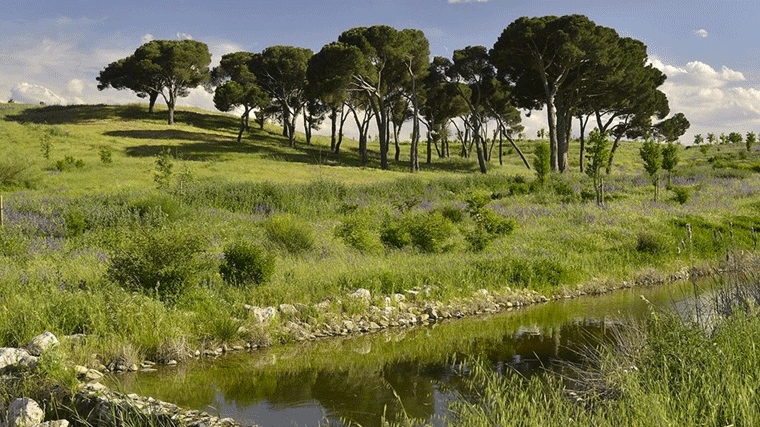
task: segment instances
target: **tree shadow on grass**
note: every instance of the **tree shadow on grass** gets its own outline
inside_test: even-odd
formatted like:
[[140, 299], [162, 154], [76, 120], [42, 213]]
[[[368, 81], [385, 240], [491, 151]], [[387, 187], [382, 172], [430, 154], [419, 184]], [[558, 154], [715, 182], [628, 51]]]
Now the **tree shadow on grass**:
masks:
[[[196, 161], [219, 160], [222, 155], [230, 153], [255, 154], [267, 159], [314, 165], [360, 167], [379, 169], [379, 152], [370, 148], [368, 165], [362, 166], [358, 148], [345, 145], [339, 154], [335, 154], [326, 147], [319, 145], [306, 145], [301, 142], [294, 148], [287, 146], [287, 139], [276, 133], [264, 130], [253, 129], [240, 144], [234, 137], [239, 125], [239, 118], [231, 115], [208, 113], [177, 109], [175, 113], [175, 122], [196, 127], [198, 132], [171, 127], [157, 130], [129, 130], [104, 132], [104, 135], [121, 138], [159, 141], [159, 144], [145, 144], [128, 147], [126, 151], [128, 155], [138, 157], [155, 157], [169, 147], [177, 157]], [[54, 125], [87, 123], [108, 120], [143, 121], [159, 124], [166, 124], [167, 113], [165, 107], [157, 103], [155, 113], [149, 113], [146, 104], [112, 105], [94, 105], [48, 106], [30, 106], [4, 118], [8, 121]], [[421, 170], [468, 173], [477, 171], [477, 162], [442, 160], [427, 164], [420, 162]], [[409, 171], [408, 161], [396, 162], [389, 158], [390, 171]]]
[[[300, 143], [293, 147], [287, 146], [287, 139], [275, 133], [263, 130], [252, 130], [248, 137], [238, 144], [235, 137], [217, 134], [170, 129], [156, 130], [113, 131], [105, 134], [114, 137], [140, 139], [157, 141], [157, 144], [144, 144], [126, 147], [126, 155], [137, 157], [155, 157], [169, 147], [175, 157], [192, 161], [217, 161], [227, 154], [250, 154], [268, 160], [314, 165], [351, 167], [371, 169], [380, 169], [380, 156], [377, 150], [368, 150], [368, 165], [362, 165], [358, 147], [344, 146], [340, 153], [336, 154], [327, 147], [320, 145], [307, 145]], [[421, 170], [467, 173], [479, 172], [477, 162], [448, 159], [429, 164], [421, 163]], [[389, 167], [391, 171], [402, 172], [410, 171], [408, 161], [394, 161], [390, 158]]]
[[[163, 108], [158, 107], [154, 113], [149, 113], [146, 105], [141, 104], [119, 105], [98, 105], [45, 106], [43, 107], [31, 106], [22, 110], [16, 114], [6, 116], [6, 120], [27, 123], [58, 125], [67, 124], [78, 124], [96, 121], [111, 120], [120, 120], [129, 121], [138, 120], [166, 124], [167, 118], [167, 111]], [[230, 115], [207, 113], [176, 109], [175, 114], [175, 122], [185, 124], [212, 131], [233, 131], [238, 125], [238, 118]]]

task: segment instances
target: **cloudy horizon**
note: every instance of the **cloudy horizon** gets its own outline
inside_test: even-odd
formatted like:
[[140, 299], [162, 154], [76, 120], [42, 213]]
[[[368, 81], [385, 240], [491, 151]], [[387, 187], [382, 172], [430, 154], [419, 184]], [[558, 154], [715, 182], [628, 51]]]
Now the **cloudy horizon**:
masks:
[[[726, 16], [714, 15], [706, 2], [691, 3], [699, 16], [680, 22], [673, 22], [666, 28], [643, 18], [647, 13], [620, 4], [615, 8], [592, 2], [544, 2], [540, 5], [521, 1], [510, 5], [502, 0], [458, 0], [422, 1], [410, 5], [399, 0], [384, 4], [369, 2], [367, 8], [376, 12], [372, 19], [350, 15], [357, 6], [342, 0], [309, 2], [261, 2], [270, 6], [272, 16], [254, 18], [250, 30], [232, 28], [241, 22], [239, 17], [224, 15], [228, 23], [211, 21], [227, 7], [233, 15], [238, 2], [226, 2], [213, 11], [190, 8], [163, 23], [151, 16], [138, 25], [131, 22], [143, 7], [148, 15], [157, 8], [143, 2], [131, 12], [104, 10], [94, 2], [81, 10], [44, 8], [32, 0], [28, 11], [15, 11], [5, 20], [0, 19], [0, 100], [37, 104], [115, 104], [141, 102], [131, 91], [98, 90], [95, 78], [107, 64], [133, 53], [138, 46], [153, 39], [191, 39], [206, 42], [212, 55], [212, 67], [224, 54], [242, 50], [256, 52], [275, 44], [288, 44], [318, 50], [350, 27], [382, 23], [399, 28], [421, 28], [430, 39], [431, 55], [450, 56], [453, 50], [477, 43], [491, 48], [503, 29], [518, 17], [550, 14], [583, 13], [598, 24], [614, 28], [623, 36], [636, 38], [648, 45], [651, 63], [668, 76], [661, 89], [668, 96], [671, 113], [683, 112], [692, 124], [681, 142], [691, 143], [694, 134], [760, 131], [760, 65], [757, 48], [741, 41], [742, 34], [751, 30], [739, 19], [731, 30], [720, 24], [742, 12], [738, 6], [750, 4], [740, 2], [720, 11]], [[212, 95], [199, 87], [178, 101], [178, 106], [191, 106], [214, 110]], [[522, 119], [530, 137], [547, 126], [540, 111]], [[308, 15], [328, 5], [338, 15], [328, 22], [311, 22]], [[645, 1], [640, 9], [655, 8], [658, 3]]]

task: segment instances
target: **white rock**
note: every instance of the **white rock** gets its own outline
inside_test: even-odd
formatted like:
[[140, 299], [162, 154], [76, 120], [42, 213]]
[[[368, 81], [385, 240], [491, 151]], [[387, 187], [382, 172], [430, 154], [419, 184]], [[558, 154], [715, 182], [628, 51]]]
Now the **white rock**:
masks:
[[258, 307], [254, 307], [250, 310], [257, 322], [261, 324], [268, 323], [275, 317], [276, 311], [274, 307], [270, 307], [262, 308]]
[[69, 421], [64, 419], [59, 420], [51, 421], [44, 422], [38, 425], [38, 427], [69, 427]]
[[297, 310], [293, 305], [289, 304], [280, 304], [279, 307], [279, 311], [284, 315], [294, 315], [299, 314]]
[[350, 298], [355, 299], [367, 301], [371, 301], [371, 294], [369, 290], [362, 288], [356, 290], [356, 291], [349, 295]]
[[9, 348], [0, 348], [0, 371], [10, 366], [14, 366], [18, 368], [31, 368], [35, 366], [37, 361], [37, 357], [31, 356], [25, 349]]
[[33, 338], [26, 347], [27, 351], [34, 356], [39, 356], [43, 353], [59, 345], [59, 341], [51, 332], [46, 332]]
[[8, 416], [6, 424], [7, 427], [32, 427], [36, 426], [42, 422], [44, 418], [44, 413], [38, 404], [38, 403], [31, 399], [26, 397], [24, 398], [18, 398], [11, 403], [8, 409]]

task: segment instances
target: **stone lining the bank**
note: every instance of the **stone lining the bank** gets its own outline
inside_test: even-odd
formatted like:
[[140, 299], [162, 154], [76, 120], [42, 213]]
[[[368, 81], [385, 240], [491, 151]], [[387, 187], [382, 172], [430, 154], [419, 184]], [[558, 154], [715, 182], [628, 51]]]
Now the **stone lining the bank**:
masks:
[[[622, 289], [671, 283], [713, 275], [730, 270], [723, 267], [692, 267], [670, 274], [663, 274], [653, 270], [638, 275], [633, 281], [614, 284], [607, 282], [599, 283], [592, 281], [575, 289], [566, 288], [558, 289], [555, 294], [548, 297], [532, 290], [513, 290], [507, 287], [497, 292], [482, 289], [474, 292], [472, 297], [445, 304], [428, 299], [430, 288], [408, 290], [403, 294], [398, 293], [384, 298], [384, 307], [371, 305], [372, 295], [367, 289], [358, 289], [347, 296], [347, 300], [367, 305], [361, 314], [336, 313], [330, 309], [342, 304], [341, 300], [326, 300], [313, 306], [302, 304], [281, 304], [277, 307], [244, 306], [256, 323], [254, 327], [265, 328], [285, 341], [302, 342], [355, 334], [372, 333], [391, 328], [404, 328], [434, 323], [448, 319], [495, 313], [535, 304], [587, 295], [598, 295]], [[254, 341], [247, 341], [198, 350], [187, 356], [214, 358], [222, 356], [226, 353], [252, 350], [273, 345], [273, 340], [269, 334]], [[113, 361], [107, 366], [98, 363], [97, 369], [117, 372], [154, 371], [155, 362], [145, 361], [129, 365], [121, 361]], [[167, 365], [177, 365], [179, 360], [162, 361]], [[250, 331], [241, 327], [238, 332], [246, 336]], [[322, 322], [312, 315], [316, 310], [322, 318]]]
[[[72, 366], [81, 383], [78, 391], [72, 398], [74, 411], [65, 403], [53, 401], [39, 403], [28, 397], [19, 397], [12, 401], [7, 408], [0, 407], [0, 427], [68, 427], [71, 423], [80, 424], [84, 422], [94, 426], [150, 425], [156, 427], [243, 427], [231, 418], [220, 418], [201, 411], [187, 410], [175, 405], [149, 397], [143, 397], [133, 394], [127, 395], [113, 391], [98, 382], [104, 377], [100, 371], [80, 366]], [[0, 348], [0, 373], [4, 382], [20, 381], [36, 368], [39, 356], [59, 346], [59, 340], [51, 333], [47, 332], [36, 337], [24, 348]], [[61, 419], [44, 421], [45, 411], [41, 408], [52, 405], [50, 413], [67, 414], [68, 419]]]

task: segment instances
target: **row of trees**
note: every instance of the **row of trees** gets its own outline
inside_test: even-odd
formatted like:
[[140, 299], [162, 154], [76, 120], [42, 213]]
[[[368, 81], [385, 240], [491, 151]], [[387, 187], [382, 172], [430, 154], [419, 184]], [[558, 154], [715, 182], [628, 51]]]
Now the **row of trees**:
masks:
[[694, 144], [696, 145], [721, 143], [719, 144], [740, 144], [744, 141], [747, 151], [751, 151], [757, 140], [756, 132], [750, 131], [746, 133], [746, 137], [743, 137], [741, 133], [737, 132], [730, 132], [729, 134], [721, 133], [718, 137], [713, 133], [708, 133], [706, 138], [701, 135], [703, 134], [696, 134], [694, 137]]
[[210, 56], [205, 44], [195, 41], [151, 41], [138, 48], [133, 55], [110, 64], [98, 76], [99, 88], [129, 89], [150, 100], [150, 109], [159, 95], [166, 100], [171, 124], [175, 102], [191, 88], [201, 85], [215, 91], [214, 103], [222, 112], [242, 108], [239, 141], [248, 126], [251, 111], [262, 126], [266, 117], [280, 121], [291, 146], [295, 144], [296, 117], [302, 115], [308, 144], [312, 129], [317, 128], [327, 116], [331, 122], [331, 150], [340, 152], [344, 122], [352, 117], [359, 130], [359, 149], [363, 163], [367, 162], [367, 134], [372, 121], [377, 129], [381, 168], [387, 169], [392, 140], [395, 144], [395, 159], [400, 159], [399, 133], [403, 124], [411, 120], [410, 170], [417, 171], [422, 124], [427, 128], [426, 161], [430, 163], [434, 149], [441, 158], [450, 155], [449, 140], [453, 129], [464, 157], [475, 153], [483, 174], [498, 139], [500, 161], [504, 141], [509, 141], [529, 169], [530, 165], [511, 136], [522, 129], [519, 109], [546, 110], [552, 171], [567, 170], [572, 120], [577, 119], [580, 127], [581, 167], [584, 171], [584, 132], [589, 120], [593, 118], [600, 133], [614, 137], [607, 167], [608, 171], [621, 138], [660, 136], [669, 141], [677, 140], [688, 127], [688, 121], [679, 113], [664, 121], [669, 113], [667, 97], [659, 90], [666, 76], [647, 62], [646, 46], [640, 41], [619, 36], [613, 29], [599, 26], [580, 14], [558, 17], [520, 18], [508, 26], [490, 50], [483, 46], [470, 46], [454, 51], [452, 58], [430, 57], [428, 40], [421, 31], [412, 29], [398, 30], [388, 26], [356, 27], [344, 32], [316, 53], [306, 48], [273, 45], [259, 53], [239, 52], [224, 55], [219, 66], [209, 71]]

